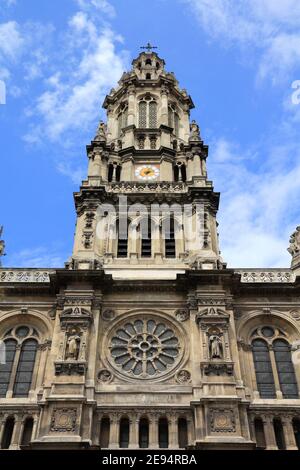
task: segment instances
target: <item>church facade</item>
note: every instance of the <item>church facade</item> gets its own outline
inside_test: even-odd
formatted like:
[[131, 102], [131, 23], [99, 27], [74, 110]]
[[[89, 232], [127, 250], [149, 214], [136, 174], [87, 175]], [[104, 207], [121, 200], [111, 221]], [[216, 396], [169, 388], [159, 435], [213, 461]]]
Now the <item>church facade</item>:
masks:
[[0, 268], [0, 445], [2, 449], [164, 449], [300, 449], [300, 250], [300, 227], [291, 237], [289, 250], [292, 256], [291, 269], [228, 269], [220, 255], [217, 218], [219, 197], [207, 175], [208, 146], [203, 142], [197, 122], [189, 120], [194, 103], [186, 90], [181, 89], [174, 74], [166, 72], [164, 61], [149, 47], [134, 60], [130, 71], [123, 74], [118, 85], [104, 100], [107, 122], [101, 122], [94, 140], [87, 146], [88, 176], [74, 196], [77, 218], [73, 255], [62, 269], [29, 269]]

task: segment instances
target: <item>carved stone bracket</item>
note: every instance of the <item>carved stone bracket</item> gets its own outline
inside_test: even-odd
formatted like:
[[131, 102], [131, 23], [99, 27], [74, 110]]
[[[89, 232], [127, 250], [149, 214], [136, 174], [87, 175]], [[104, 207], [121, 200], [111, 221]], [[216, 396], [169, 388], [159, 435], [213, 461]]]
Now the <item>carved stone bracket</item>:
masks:
[[55, 374], [58, 375], [84, 375], [86, 370], [87, 370], [87, 363], [84, 361], [62, 361], [60, 362], [55, 362]]
[[201, 364], [201, 368], [204, 374], [204, 375], [209, 376], [233, 376], [234, 366], [232, 362], [204, 362], [202, 363]]

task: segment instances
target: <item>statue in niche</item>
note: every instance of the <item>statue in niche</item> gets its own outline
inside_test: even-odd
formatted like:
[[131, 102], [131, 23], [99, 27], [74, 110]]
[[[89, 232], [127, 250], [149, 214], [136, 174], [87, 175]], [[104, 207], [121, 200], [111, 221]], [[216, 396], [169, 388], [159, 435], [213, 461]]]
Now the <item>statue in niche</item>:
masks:
[[209, 338], [209, 346], [210, 358], [213, 359], [222, 359], [223, 355], [223, 351], [222, 342], [219, 336], [215, 334], [212, 334]]
[[200, 130], [199, 126], [194, 119], [190, 125], [190, 140], [195, 141], [200, 141]]
[[66, 359], [73, 360], [78, 360], [79, 353], [80, 347], [80, 342], [81, 340], [79, 335], [76, 329], [72, 329], [69, 336], [67, 340], [67, 344]]
[[106, 141], [107, 128], [106, 124], [102, 121], [101, 120], [97, 130], [96, 136], [94, 140], [97, 141]]

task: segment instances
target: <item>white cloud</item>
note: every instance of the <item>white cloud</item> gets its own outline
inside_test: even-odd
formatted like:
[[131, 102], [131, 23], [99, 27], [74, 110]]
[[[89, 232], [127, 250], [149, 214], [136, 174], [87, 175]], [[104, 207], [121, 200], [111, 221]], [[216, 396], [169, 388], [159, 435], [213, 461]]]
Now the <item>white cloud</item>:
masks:
[[111, 3], [107, 0], [75, 0], [79, 7], [84, 10], [88, 10], [94, 8], [106, 14], [111, 17], [115, 16], [115, 9]]
[[18, 23], [14, 21], [10, 21], [5, 23], [0, 24], [0, 59], [2, 55], [2, 60], [16, 60], [22, 50], [24, 43]]
[[43, 268], [56, 268], [63, 267], [66, 259], [64, 259], [62, 254], [57, 251], [57, 250], [46, 247], [40, 246], [35, 248], [25, 249], [19, 252], [8, 255], [5, 260], [5, 265], [9, 267], [18, 267]]
[[258, 78], [272, 77], [273, 82], [284, 79], [293, 67], [300, 64], [299, 44], [300, 40], [300, 2], [296, 0], [288, 0], [282, 1], [274, 0], [180, 0], [192, 7], [201, 25], [208, 35], [216, 39], [221, 39], [223, 45], [256, 48], [260, 53]]
[[[236, 143], [232, 143], [223, 138], [213, 143], [209, 163], [209, 172], [214, 178], [215, 188], [221, 191], [221, 202], [219, 214], [220, 230], [220, 244], [224, 260], [232, 267], [281, 267], [290, 265], [290, 256], [286, 251], [290, 234], [294, 231], [296, 225], [294, 221], [298, 214], [298, 201], [300, 197], [300, 151], [295, 143], [278, 148], [276, 144], [264, 147], [264, 160], [261, 154], [257, 155], [256, 164], [252, 165], [254, 169], [249, 169], [249, 156], [256, 155], [257, 149], [249, 149], [244, 154]], [[294, 161], [289, 156], [291, 151], [294, 156]]]
[[28, 142], [33, 142], [45, 137], [53, 141], [63, 140], [67, 143], [72, 137], [77, 138], [76, 131], [87, 131], [99, 116], [102, 102], [107, 92], [119, 79], [127, 65], [127, 58], [125, 54], [116, 52], [116, 44], [122, 40], [120, 36], [116, 34], [107, 26], [99, 30], [88, 14], [82, 11], [76, 13], [70, 20], [67, 35], [67, 43], [59, 46], [66, 51], [62, 54], [61, 63], [56, 66], [53, 73], [45, 82], [45, 90], [37, 99], [35, 105], [31, 111], [35, 115], [40, 117], [41, 123], [33, 128], [25, 137]]

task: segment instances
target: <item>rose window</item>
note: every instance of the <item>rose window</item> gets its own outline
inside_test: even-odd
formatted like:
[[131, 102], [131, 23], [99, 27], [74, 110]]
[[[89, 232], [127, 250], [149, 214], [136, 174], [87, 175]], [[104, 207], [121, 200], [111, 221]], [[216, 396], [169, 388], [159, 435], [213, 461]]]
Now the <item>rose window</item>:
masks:
[[178, 338], [172, 328], [163, 321], [148, 319], [142, 320], [137, 318], [137, 320], [125, 323], [115, 331], [111, 339], [110, 346], [110, 351], [115, 365], [124, 372], [136, 377], [146, 378], [147, 377], [153, 377], [166, 372], [176, 364], [180, 355], [180, 347]]

